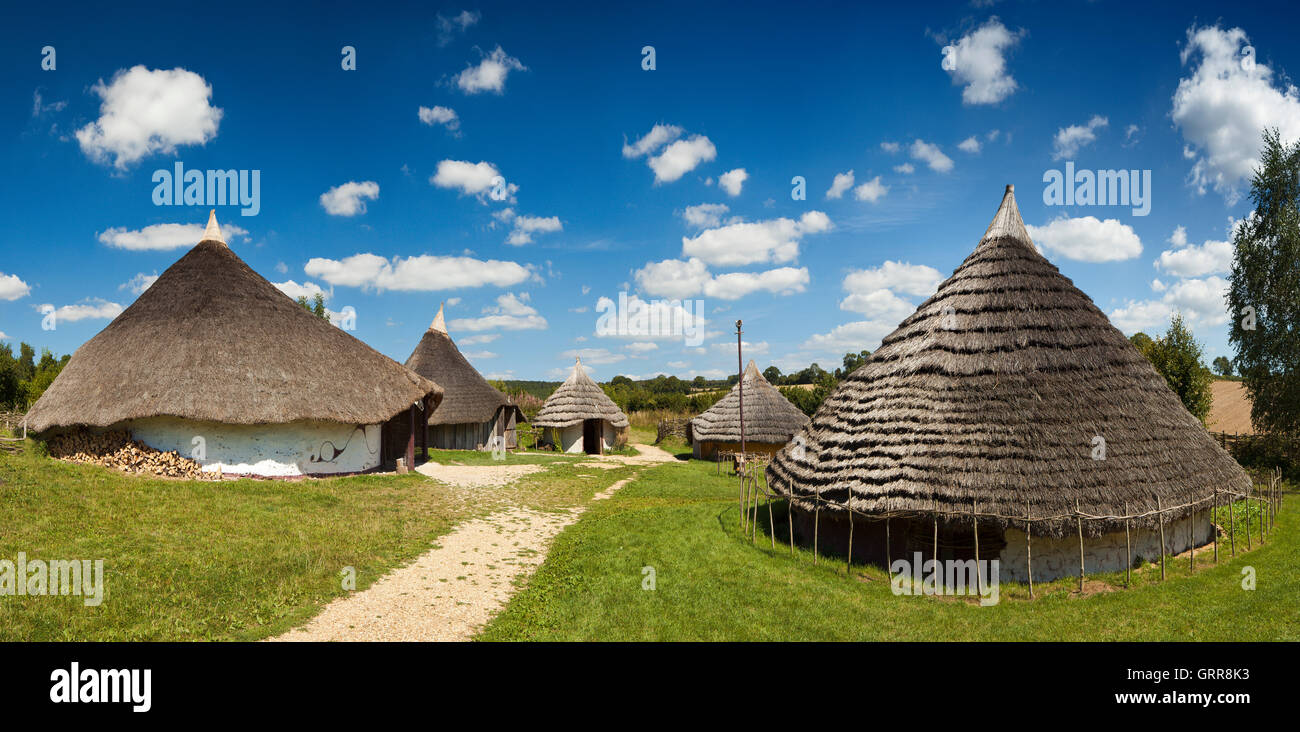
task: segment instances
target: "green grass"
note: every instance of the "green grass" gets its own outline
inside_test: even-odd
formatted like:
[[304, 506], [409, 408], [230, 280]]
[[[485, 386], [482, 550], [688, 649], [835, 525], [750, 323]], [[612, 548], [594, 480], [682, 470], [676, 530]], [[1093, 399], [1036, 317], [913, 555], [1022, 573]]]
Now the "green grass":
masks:
[[[1212, 554], [1199, 553], [1194, 577], [1184, 557], [1168, 559], [1169, 580], [1160, 583], [1158, 565], [1152, 563], [1134, 571], [1133, 588], [1076, 595], [1074, 578], [1035, 585], [1037, 599], [1030, 600], [1023, 585], [1001, 585], [1001, 603], [989, 608], [950, 598], [894, 596], [884, 570], [856, 565], [847, 577], [842, 559], [813, 565], [811, 552], [799, 548], [792, 560], [777, 514], [778, 542], [774, 551], [766, 534], [753, 544], [739, 533], [735, 478], [715, 477], [712, 463], [692, 462], [652, 468], [609, 500], [594, 505], [579, 522], [560, 535], [541, 569], [479, 637], [484, 640], [1211, 640], [1300, 640], [1300, 618], [1293, 609], [1299, 586], [1296, 498], [1292, 489], [1267, 544], [1247, 554], [1239, 539], [1237, 559], [1229, 559], [1226, 540], [1220, 543], [1220, 564], [1211, 566]], [[1123, 584], [1123, 573], [1089, 577], [1089, 587], [1104, 590]], [[1256, 569], [1257, 590], [1242, 590], [1242, 569], [1248, 565]], [[642, 590], [643, 567], [655, 567], [656, 590]]]
[[[0, 559], [16, 560], [19, 551], [31, 559], [104, 559], [105, 600], [99, 607], [87, 608], [79, 596], [0, 596], [0, 641], [59, 640], [253, 640], [277, 634], [304, 622], [330, 600], [343, 594], [339, 573], [346, 566], [355, 567], [358, 590], [429, 549], [434, 541], [462, 520], [484, 514], [507, 502], [548, 511], [583, 503], [615, 481], [632, 474], [628, 467], [609, 470], [576, 467], [577, 459], [547, 455], [509, 455], [506, 464], [543, 463], [549, 468], [501, 489], [453, 490], [419, 475], [374, 475], [294, 481], [189, 482], [132, 476], [94, 466], [68, 464], [42, 457], [32, 441], [21, 456], [0, 455]], [[435, 451], [435, 460], [468, 464], [491, 462], [490, 453]]]

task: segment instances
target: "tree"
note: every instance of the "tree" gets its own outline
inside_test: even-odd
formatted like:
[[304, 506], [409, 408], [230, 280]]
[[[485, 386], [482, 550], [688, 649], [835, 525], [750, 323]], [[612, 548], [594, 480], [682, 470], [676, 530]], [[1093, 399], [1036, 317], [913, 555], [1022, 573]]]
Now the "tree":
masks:
[[1229, 281], [1228, 299], [1231, 328], [1229, 338], [1238, 350], [1234, 361], [1252, 403], [1251, 422], [1261, 431], [1300, 435], [1300, 321], [1300, 141], [1285, 146], [1276, 128], [1264, 131], [1260, 167], [1255, 170], [1250, 193], [1255, 212], [1240, 223], [1233, 237], [1234, 259]]
[[18, 403], [20, 396], [21, 380], [18, 374], [18, 363], [12, 352], [12, 347], [8, 344], [0, 344], [0, 408], [13, 407]]
[[1203, 422], [1208, 416], [1212, 402], [1211, 384], [1213, 380], [1210, 372], [1202, 363], [1202, 348], [1184, 322], [1181, 313], [1176, 313], [1171, 320], [1169, 328], [1165, 335], [1152, 343], [1145, 354], [1180, 399], [1187, 410]]
[[306, 296], [301, 296], [296, 300], [300, 306], [317, 317], [330, 322], [329, 316], [324, 304], [324, 296], [320, 293], [316, 293], [314, 297], [313, 301], [309, 302]]
[[1149, 358], [1149, 350], [1154, 342], [1148, 335], [1143, 332], [1138, 332], [1128, 338], [1130, 342], [1140, 353]]
[[1212, 365], [1215, 372], [1223, 376], [1233, 376], [1233, 367], [1231, 362], [1224, 356], [1220, 356], [1215, 358]]
[[843, 359], [843, 367], [835, 370], [834, 375], [837, 379], [846, 377], [862, 366], [866, 361], [870, 355], [870, 351], [863, 350], [858, 353], [846, 353]]
[[773, 365], [766, 368], [762, 373], [763, 377], [771, 384], [779, 384], [782, 376], [780, 369], [774, 365]]

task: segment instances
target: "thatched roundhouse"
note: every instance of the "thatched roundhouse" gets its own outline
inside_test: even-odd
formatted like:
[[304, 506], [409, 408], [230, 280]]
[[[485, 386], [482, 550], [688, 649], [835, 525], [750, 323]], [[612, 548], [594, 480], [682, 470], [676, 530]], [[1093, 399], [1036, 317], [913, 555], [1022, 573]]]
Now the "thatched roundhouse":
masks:
[[694, 457], [700, 459], [715, 459], [719, 451], [739, 451], [741, 438], [741, 399], [743, 394], [745, 452], [772, 454], [788, 443], [794, 434], [809, 421], [808, 417], [765, 379], [751, 359], [743, 374], [743, 379], [726, 395], [709, 409], [688, 422], [686, 440], [692, 445]]
[[[769, 485], [796, 503], [796, 534], [812, 535], [813, 496], [829, 501], [819, 512], [822, 549], [845, 551], [845, 504], [870, 517], [892, 516], [891, 557], [932, 556], [933, 516], [939, 515], [939, 559], [969, 559], [973, 556], [974, 524], [978, 522], [980, 559], [999, 559], [1002, 580], [1024, 581], [1027, 572], [1024, 516], [1033, 518], [1033, 579], [1046, 580], [1080, 572], [1076, 511], [1084, 516], [1086, 572], [1123, 571], [1127, 557], [1124, 515], [1130, 516], [1132, 557], [1150, 559], [1161, 555], [1158, 509], [1163, 510], [1164, 550], [1173, 554], [1211, 541], [1210, 507], [1228, 491], [1246, 491], [1250, 479], [1184, 407], [1162, 377], [1089, 299], [1036, 250], [1021, 219], [1010, 185], [998, 211], [974, 252], [822, 405], [797, 442], [779, 452], [767, 469]], [[884, 521], [855, 521], [854, 556], [870, 560], [885, 558]]]
[[568, 453], [602, 454], [606, 449], [625, 445], [629, 420], [619, 408], [586, 373], [578, 359], [571, 374], [545, 401], [532, 422], [533, 426], [546, 428], [542, 440], [543, 444], [551, 444]]
[[498, 437], [506, 450], [517, 447], [516, 425], [525, 418], [522, 412], [507, 396], [491, 386], [465, 358], [447, 332], [441, 304], [437, 315], [405, 364], [407, 368], [443, 387], [445, 391], [441, 404], [427, 417], [429, 446], [442, 449], [492, 449], [493, 437]]
[[28, 414], [29, 428], [48, 435], [78, 429], [123, 429], [150, 447], [195, 458], [205, 471], [266, 476], [362, 472], [413, 451], [414, 414], [437, 407], [442, 389], [322, 319], [312, 315], [245, 264], [225, 243], [213, 212], [201, 241], [170, 267], [107, 327], [80, 347]]

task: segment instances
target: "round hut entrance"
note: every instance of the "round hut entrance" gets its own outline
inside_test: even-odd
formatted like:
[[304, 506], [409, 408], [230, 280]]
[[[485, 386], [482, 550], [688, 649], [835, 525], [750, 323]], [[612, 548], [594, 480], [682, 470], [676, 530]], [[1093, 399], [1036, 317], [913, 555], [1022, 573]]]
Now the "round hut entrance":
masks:
[[583, 447], [586, 454], [598, 455], [602, 454], [602, 430], [601, 428], [602, 420], [596, 419], [586, 419], [583, 423]]

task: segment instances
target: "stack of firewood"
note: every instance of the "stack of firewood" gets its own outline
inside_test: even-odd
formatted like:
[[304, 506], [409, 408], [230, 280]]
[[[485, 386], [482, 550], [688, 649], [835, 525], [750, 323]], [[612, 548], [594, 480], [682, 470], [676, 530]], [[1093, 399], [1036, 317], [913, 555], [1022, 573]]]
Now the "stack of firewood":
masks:
[[127, 431], [107, 431], [95, 433], [79, 430], [54, 436], [47, 443], [49, 454], [53, 457], [73, 462], [95, 464], [132, 473], [146, 473], [164, 477], [194, 479], [220, 479], [220, 473], [205, 473], [197, 462], [174, 451], [161, 452], [131, 438]]

